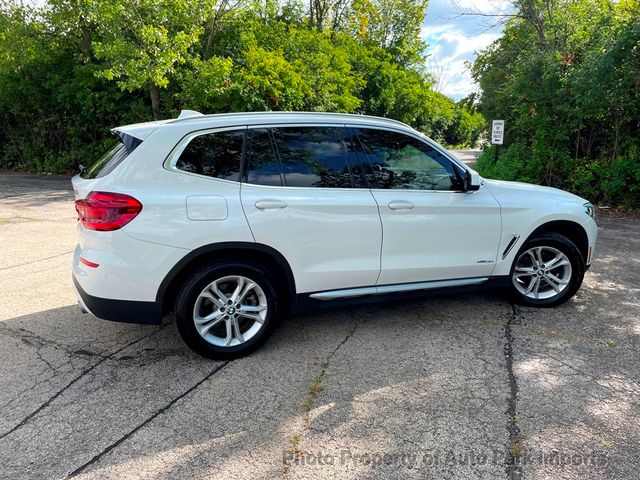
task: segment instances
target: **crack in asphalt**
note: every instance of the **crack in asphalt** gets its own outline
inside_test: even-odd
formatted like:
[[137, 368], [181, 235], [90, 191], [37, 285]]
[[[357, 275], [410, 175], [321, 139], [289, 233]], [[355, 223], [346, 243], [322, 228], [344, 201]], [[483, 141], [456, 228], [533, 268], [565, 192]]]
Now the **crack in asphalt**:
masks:
[[341, 348], [351, 337], [354, 334], [360, 323], [357, 319], [351, 329], [347, 333], [344, 339], [336, 346], [334, 350], [327, 355], [325, 359], [321, 364], [321, 368], [320, 373], [315, 377], [323, 383], [326, 376], [326, 372], [332, 359]]
[[229, 360], [217, 365], [212, 371], [199, 381], [181, 394], [171, 400], [134, 428], [114, 442], [109, 445], [89, 460], [68, 474], [66, 478], [71, 478], [78, 475], [101, 459], [105, 455], [112, 451], [159, 416], [167, 411], [180, 400], [188, 395], [232, 362]]
[[336, 347], [325, 359], [323, 372], [325, 371], [329, 364], [331, 360], [340, 349], [351, 337], [353, 335], [360, 324], [360, 323], [357, 319], [352, 327], [345, 337]]
[[505, 461], [505, 467], [508, 478], [512, 480], [520, 480], [522, 477], [522, 468], [519, 459], [522, 454], [522, 445], [524, 438], [521, 434], [519, 426], [517, 422], [517, 406], [518, 388], [517, 379], [513, 369], [513, 339], [514, 341], [512, 326], [518, 315], [518, 311], [515, 305], [511, 303], [511, 314], [504, 328], [504, 334], [505, 342], [503, 350], [505, 359], [509, 383], [509, 395], [507, 403], [507, 429], [509, 436]]
[[27, 345], [32, 346], [38, 349], [45, 347], [56, 349], [64, 352], [71, 357], [102, 356], [102, 354], [83, 349], [77, 350], [71, 350], [65, 346], [54, 340], [43, 337], [31, 331], [21, 327], [16, 329], [2, 326], [0, 326], [0, 335], [5, 335], [19, 339]]
[[[309, 429], [309, 418], [310, 412], [315, 405], [315, 401], [320, 392], [324, 389], [324, 381], [326, 377], [326, 372], [332, 359], [337, 353], [352, 336], [360, 324], [360, 320], [356, 319], [352, 327], [347, 333], [342, 341], [326, 356], [324, 361], [320, 364], [321, 368], [319, 374], [314, 377], [313, 382], [309, 387], [309, 394], [305, 403], [305, 413], [303, 417], [303, 428], [300, 433], [292, 436], [296, 438], [295, 444], [291, 445], [289, 450], [295, 453], [299, 453], [298, 444], [303, 433]], [[284, 461], [281, 478], [288, 478], [290, 464]]]
[[150, 334], [130, 342], [106, 356], [102, 356], [97, 362], [84, 369], [75, 377], [63, 387], [59, 390], [33, 411], [25, 417], [17, 424], [9, 430], [1, 434], [0, 435], [0, 441], [28, 423], [32, 419], [51, 404], [56, 399], [77, 382], [107, 360], [114, 357], [116, 355], [127, 348], [135, 344], [151, 337], [163, 329], [166, 325], [162, 325], [159, 329]]

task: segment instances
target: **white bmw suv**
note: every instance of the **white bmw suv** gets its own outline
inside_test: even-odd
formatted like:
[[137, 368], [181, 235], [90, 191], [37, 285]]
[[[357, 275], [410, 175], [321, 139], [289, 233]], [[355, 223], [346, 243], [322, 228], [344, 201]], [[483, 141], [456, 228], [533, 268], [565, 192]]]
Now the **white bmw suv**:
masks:
[[191, 349], [210, 358], [230, 358], [245, 354], [264, 343], [281, 317], [293, 307], [332, 301], [361, 302], [404, 293], [495, 284], [508, 288], [520, 304], [550, 308], [574, 296], [592, 259], [597, 232], [593, 206], [583, 199], [560, 190], [526, 184], [486, 180], [424, 135], [397, 121], [359, 115], [273, 112], [206, 115], [186, 110], [176, 119], [114, 128], [121, 141], [101, 159], [73, 179], [80, 240], [73, 257], [73, 281], [82, 308], [102, 319], [139, 323], [160, 323], [163, 315], [173, 311], [180, 334]]

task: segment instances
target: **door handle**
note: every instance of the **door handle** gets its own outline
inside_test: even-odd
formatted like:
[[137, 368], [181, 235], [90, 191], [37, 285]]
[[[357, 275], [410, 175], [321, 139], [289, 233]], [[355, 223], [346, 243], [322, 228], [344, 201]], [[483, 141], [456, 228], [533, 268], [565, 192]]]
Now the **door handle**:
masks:
[[266, 199], [264, 200], [259, 200], [254, 204], [257, 209], [263, 210], [282, 209], [288, 206], [286, 202], [277, 200]]
[[388, 205], [388, 207], [392, 210], [409, 210], [414, 208], [416, 206], [412, 203], [407, 201], [391, 201]]

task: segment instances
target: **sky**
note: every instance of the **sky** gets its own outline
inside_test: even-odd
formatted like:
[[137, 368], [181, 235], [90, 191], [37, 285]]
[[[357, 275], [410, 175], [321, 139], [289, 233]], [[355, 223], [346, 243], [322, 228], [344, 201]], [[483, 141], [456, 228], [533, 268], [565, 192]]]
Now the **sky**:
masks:
[[502, 0], [430, 0], [425, 19], [422, 25], [422, 37], [428, 44], [427, 52], [429, 56], [426, 62], [426, 68], [436, 76], [436, 90], [457, 100], [477, 90], [478, 86], [474, 83], [465, 62], [473, 62], [477, 53], [489, 45], [501, 35], [502, 27], [494, 17], [472, 16], [459, 16], [458, 11], [476, 11], [493, 14], [505, 11], [509, 2]]

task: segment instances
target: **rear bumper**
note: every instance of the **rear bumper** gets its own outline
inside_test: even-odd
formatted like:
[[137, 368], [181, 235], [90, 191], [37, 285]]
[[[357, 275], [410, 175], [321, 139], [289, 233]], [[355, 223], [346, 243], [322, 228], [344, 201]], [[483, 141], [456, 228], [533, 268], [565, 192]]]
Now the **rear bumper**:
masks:
[[140, 324], [160, 324], [162, 319], [162, 306], [160, 302], [149, 302], [126, 300], [119, 300], [103, 298], [90, 295], [84, 291], [73, 274], [73, 282], [76, 295], [81, 306], [91, 314], [99, 318], [112, 321]]

